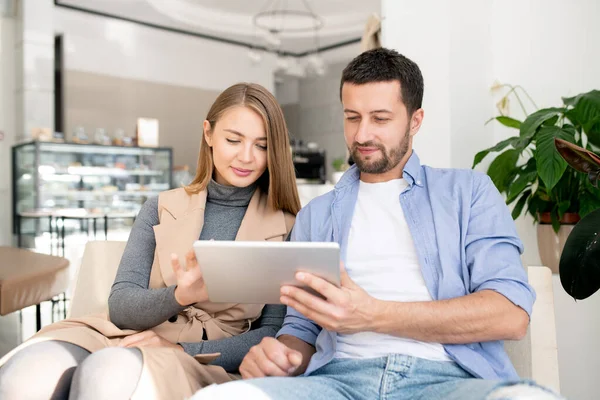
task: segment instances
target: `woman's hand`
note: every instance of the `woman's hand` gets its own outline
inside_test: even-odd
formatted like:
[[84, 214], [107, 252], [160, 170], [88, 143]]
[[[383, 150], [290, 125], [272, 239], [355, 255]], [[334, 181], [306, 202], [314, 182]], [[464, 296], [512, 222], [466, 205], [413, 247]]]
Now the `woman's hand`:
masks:
[[153, 331], [150, 330], [131, 335], [126, 337], [119, 343], [119, 347], [131, 348], [138, 347], [138, 348], [145, 347], [168, 347], [183, 351], [183, 347], [178, 344], [171, 343], [161, 336], [160, 336]]
[[174, 293], [176, 301], [183, 306], [187, 306], [192, 304], [204, 302], [208, 300], [208, 295], [200, 267], [198, 264], [194, 251], [190, 250], [186, 255], [186, 260], [185, 267], [180, 264], [176, 254], [171, 254], [171, 264], [177, 280], [177, 286]]

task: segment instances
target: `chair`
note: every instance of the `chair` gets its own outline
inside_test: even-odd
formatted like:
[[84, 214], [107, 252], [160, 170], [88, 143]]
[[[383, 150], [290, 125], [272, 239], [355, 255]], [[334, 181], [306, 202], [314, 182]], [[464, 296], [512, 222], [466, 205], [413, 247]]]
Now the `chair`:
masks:
[[113, 282], [123, 253], [125, 248], [126, 242], [116, 241], [89, 241], [86, 245], [80, 267], [77, 273], [68, 316], [71, 318], [75, 318], [87, 315], [106, 312], [108, 299]]
[[[522, 341], [505, 341], [505, 348], [519, 375], [523, 378], [529, 378], [544, 386], [551, 388], [558, 392], [560, 388], [559, 382], [557, 348], [553, 298], [552, 277], [550, 269], [546, 267], [528, 267], [529, 282], [537, 292], [537, 300], [534, 306], [533, 316], [526, 336]], [[126, 242], [108, 241], [89, 241], [86, 246], [74, 289], [69, 316], [76, 317], [106, 311], [108, 298], [110, 291]]]
[[529, 282], [536, 291], [537, 298], [533, 308], [533, 313], [526, 337], [519, 341], [505, 341], [505, 348], [519, 375], [523, 378], [533, 379], [539, 384], [560, 392], [557, 345], [552, 274], [550, 268], [533, 266], [528, 268]]

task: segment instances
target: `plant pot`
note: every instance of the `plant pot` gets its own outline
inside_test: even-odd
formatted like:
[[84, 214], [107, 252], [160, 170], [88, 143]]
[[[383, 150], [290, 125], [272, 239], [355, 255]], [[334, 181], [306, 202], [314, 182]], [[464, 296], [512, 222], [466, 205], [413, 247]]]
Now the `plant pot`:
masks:
[[557, 234], [551, 224], [550, 213], [541, 213], [539, 217], [540, 222], [537, 227], [537, 237], [539, 254], [543, 265], [551, 269], [553, 274], [558, 274], [559, 270], [559, 265], [561, 254], [567, 239], [576, 224], [580, 219], [579, 215], [575, 213], [566, 213], [560, 221], [561, 225]]
[[332, 177], [332, 184], [337, 184], [339, 180], [340, 180], [343, 175], [345, 171], [335, 171], [337, 172], [333, 172]]

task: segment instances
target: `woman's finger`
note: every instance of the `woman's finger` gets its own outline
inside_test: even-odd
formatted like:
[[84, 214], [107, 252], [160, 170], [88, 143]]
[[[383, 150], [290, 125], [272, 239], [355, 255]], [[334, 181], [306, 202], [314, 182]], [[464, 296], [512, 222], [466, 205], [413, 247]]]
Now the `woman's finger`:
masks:
[[178, 256], [174, 253], [172, 253], [171, 256], [171, 264], [174, 272], [176, 276], [179, 276], [182, 271], [182, 267], [179, 261], [179, 260]]
[[190, 250], [186, 255], [186, 264], [187, 270], [189, 270], [196, 266], [197, 266], [197, 260], [195, 254], [193, 250]]

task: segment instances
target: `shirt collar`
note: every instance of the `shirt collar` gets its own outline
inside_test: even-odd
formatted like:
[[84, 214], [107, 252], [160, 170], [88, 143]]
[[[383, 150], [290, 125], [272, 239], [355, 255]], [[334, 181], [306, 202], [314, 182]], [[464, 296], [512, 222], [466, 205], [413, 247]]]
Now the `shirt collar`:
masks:
[[[422, 187], [423, 183], [421, 177], [421, 165], [419, 157], [413, 149], [410, 157], [403, 170], [403, 178], [406, 179], [410, 186], [416, 185]], [[340, 180], [336, 185], [336, 188], [342, 188], [359, 180], [360, 176], [360, 172], [355, 164], [346, 171]]]

